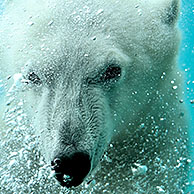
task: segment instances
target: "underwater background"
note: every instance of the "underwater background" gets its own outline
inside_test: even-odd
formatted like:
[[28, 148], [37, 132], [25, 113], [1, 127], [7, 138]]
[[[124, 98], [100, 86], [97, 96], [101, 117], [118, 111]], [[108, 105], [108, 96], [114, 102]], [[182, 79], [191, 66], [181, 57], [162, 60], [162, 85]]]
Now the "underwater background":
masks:
[[189, 112], [191, 116], [189, 125], [190, 141], [191, 163], [191, 167], [189, 175], [190, 179], [190, 183], [188, 188], [188, 192], [193, 190], [192, 194], [194, 191], [194, 0], [183, 0], [182, 3], [179, 25], [182, 32], [182, 41], [180, 46], [179, 59], [180, 68], [185, 71], [185, 100], [188, 106]]
[[[180, 47], [179, 57], [178, 59], [180, 67], [185, 73], [185, 101], [187, 104], [189, 112], [191, 116], [189, 125], [190, 141], [191, 162], [190, 164], [191, 168], [189, 174], [190, 181], [189, 181], [188, 185], [188, 189], [186, 193], [194, 193], [194, 0], [182, 0], [181, 14], [180, 15], [179, 26], [181, 30], [182, 34], [182, 41]], [[3, 98], [4, 94], [3, 87], [3, 85], [0, 77], [0, 103]], [[0, 0], [0, 14], [2, 13], [3, 9], [2, 5], [4, 1]]]

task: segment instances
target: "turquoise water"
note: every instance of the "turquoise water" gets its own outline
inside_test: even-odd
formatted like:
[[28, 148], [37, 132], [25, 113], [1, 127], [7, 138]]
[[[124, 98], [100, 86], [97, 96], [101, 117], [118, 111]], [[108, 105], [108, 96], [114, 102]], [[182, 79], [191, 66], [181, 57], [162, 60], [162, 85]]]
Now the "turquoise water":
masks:
[[[186, 75], [185, 86], [186, 99], [185, 100], [188, 106], [188, 108], [190, 112], [191, 117], [189, 130], [191, 142], [190, 141], [192, 156], [191, 160], [194, 160], [194, 124], [193, 126], [194, 120], [194, 101], [192, 104], [192, 100], [194, 100], [194, 49], [194, 0], [183, 0], [182, 5], [181, 15], [179, 25], [182, 31], [182, 42], [180, 48], [179, 60], [180, 68], [184, 70]], [[4, 96], [3, 87], [1, 87], [1, 81], [0, 83], [0, 99]], [[194, 168], [190, 173], [190, 178], [191, 182], [194, 181]], [[0, 15], [3, 11], [2, 6], [2, 1], [0, 0]], [[189, 190], [194, 190], [194, 185], [190, 186]], [[191, 166], [194, 166], [194, 162], [192, 162]]]
[[[179, 24], [182, 31], [182, 42], [180, 50], [179, 59], [179, 63], [181, 68], [185, 71], [186, 75], [185, 86], [186, 100], [191, 117], [189, 130], [191, 143], [191, 154], [192, 152], [191, 159], [192, 160], [191, 167], [192, 167], [194, 166], [193, 157], [194, 159], [194, 124], [193, 126], [194, 120], [194, 103], [191, 102], [194, 100], [194, 47], [194, 1], [192, 0], [183, 0], [182, 3], [182, 8], [180, 20]], [[194, 181], [194, 170], [193, 168], [191, 168], [190, 175], [190, 182]], [[189, 185], [191, 186], [187, 189], [190, 190], [194, 190], [194, 185]]]
[[[186, 80], [187, 82], [190, 81], [190, 83], [186, 85], [188, 101], [193, 100], [194, 98], [194, 82], [192, 85], [192, 81], [194, 80], [194, 34], [194, 1], [192, 0], [184, 0], [182, 3], [182, 8], [180, 20], [179, 25], [182, 31], [182, 42], [180, 50], [179, 58], [179, 62], [181, 66], [182, 69], [185, 70], [186, 74]], [[190, 105], [190, 109], [193, 114], [194, 114], [194, 104], [192, 105]]]

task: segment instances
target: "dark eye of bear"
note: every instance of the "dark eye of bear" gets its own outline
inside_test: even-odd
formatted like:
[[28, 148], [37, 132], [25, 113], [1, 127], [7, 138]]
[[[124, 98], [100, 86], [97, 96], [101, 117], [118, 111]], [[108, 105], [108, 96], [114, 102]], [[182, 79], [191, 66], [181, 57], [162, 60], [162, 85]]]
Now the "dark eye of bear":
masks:
[[121, 68], [119, 66], [115, 66], [111, 65], [112, 66], [109, 66], [106, 70], [101, 76], [100, 80], [104, 82], [114, 79], [118, 79], [121, 75]]
[[28, 75], [28, 80], [29, 80], [34, 84], [40, 85], [42, 83], [40, 79], [34, 72], [30, 72]]

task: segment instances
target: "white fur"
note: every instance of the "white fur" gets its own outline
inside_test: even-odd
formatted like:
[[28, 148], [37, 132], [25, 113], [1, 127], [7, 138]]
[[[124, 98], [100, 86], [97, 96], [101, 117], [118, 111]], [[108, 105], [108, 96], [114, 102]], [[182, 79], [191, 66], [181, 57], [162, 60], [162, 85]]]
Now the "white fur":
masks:
[[[172, 23], [166, 21], [170, 6], [173, 2], [178, 5], [178, 1], [168, 0], [125, 0], [121, 1], [113, 0], [91, 0], [87, 1], [81, 0], [15, 0], [9, 2], [1, 19], [0, 26], [0, 60], [2, 76], [12, 75], [21, 72], [26, 80], [28, 72], [35, 72], [42, 81], [42, 86], [36, 86], [30, 83], [29, 88], [18, 96], [26, 100], [25, 108], [41, 140], [40, 147], [44, 156], [49, 163], [57, 153], [71, 154], [75, 148], [80, 151], [87, 151], [92, 159], [92, 172], [98, 164], [110, 141], [114, 145], [107, 149], [112, 162], [102, 162], [102, 168], [96, 175], [96, 181], [101, 183], [93, 193], [101, 193], [106, 188], [108, 193], [157, 193], [161, 190], [171, 194], [180, 192], [184, 187], [186, 180], [185, 161], [188, 156], [186, 151], [187, 135], [186, 116], [180, 116], [184, 111], [184, 105], [179, 102], [182, 98], [181, 75], [176, 65], [176, 58], [179, 42], [179, 34], [176, 24], [176, 17]], [[111, 62], [118, 65], [122, 68], [122, 75], [117, 82], [107, 87], [103, 85], [88, 84], [86, 80], [95, 78]], [[133, 173], [134, 169], [140, 170], [141, 165], [147, 170], [143, 173]], [[61, 143], [62, 139], [70, 146], [68, 147]], [[81, 100], [82, 106], [77, 102]], [[181, 163], [181, 167], [177, 167]]]

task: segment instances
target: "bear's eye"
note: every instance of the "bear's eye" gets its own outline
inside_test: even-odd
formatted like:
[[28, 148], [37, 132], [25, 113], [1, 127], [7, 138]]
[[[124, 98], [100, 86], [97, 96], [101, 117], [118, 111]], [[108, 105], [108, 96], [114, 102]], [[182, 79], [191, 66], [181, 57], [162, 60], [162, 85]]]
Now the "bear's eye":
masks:
[[110, 65], [100, 76], [100, 81], [102, 82], [106, 82], [112, 80], [118, 80], [121, 75], [121, 67], [114, 65]]
[[175, 24], [176, 21], [178, 17], [179, 10], [178, 1], [173, 1], [170, 7], [166, 10], [167, 12], [165, 19], [164, 17], [164, 22], [169, 25]]
[[101, 70], [101, 72], [100, 72], [94, 77], [92, 77], [92, 76], [86, 79], [87, 84], [93, 84], [91, 85], [101, 84], [105, 85], [109, 83], [113, 83], [117, 81], [121, 77], [122, 71], [121, 67], [117, 65], [113, 64], [109, 65], [106, 69]]
[[39, 75], [37, 75], [33, 72], [30, 72], [27, 77], [28, 80], [32, 83], [37, 85], [41, 85], [42, 83], [41, 79], [37, 76]]

